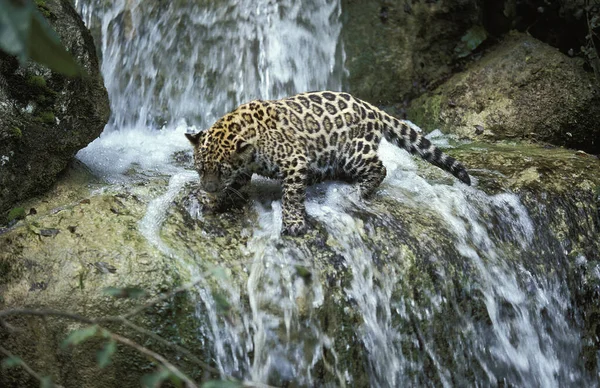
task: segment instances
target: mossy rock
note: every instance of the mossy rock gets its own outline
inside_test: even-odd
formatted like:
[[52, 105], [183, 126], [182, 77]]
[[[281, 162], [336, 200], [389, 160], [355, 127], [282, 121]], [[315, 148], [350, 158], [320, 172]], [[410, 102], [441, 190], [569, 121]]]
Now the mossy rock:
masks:
[[69, 0], [37, 0], [37, 4], [59, 36], [62, 43], [85, 70], [88, 76], [81, 78], [69, 78], [53, 72], [41, 65], [30, 62], [22, 67], [13, 56], [0, 52], [0, 225], [6, 224], [6, 213], [18, 202], [49, 189], [77, 152], [99, 136], [107, 122], [110, 113], [108, 97], [103, 81], [93, 39]]
[[39, 121], [45, 124], [54, 124], [56, 119], [54, 113], [49, 111], [42, 111], [44, 112], [40, 112], [37, 114], [37, 118], [39, 118]]
[[47, 86], [46, 80], [43, 76], [37, 75], [30, 75], [27, 79], [27, 83], [32, 87], [36, 87], [42, 89], [46, 88]]
[[[306, 328], [315, 323], [331, 344], [312, 368], [315, 385], [336, 385], [339, 381], [331, 366], [348, 371], [356, 386], [373, 385], [368, 372], [369, 356], [356, 331], [365, 323], [348, 291], [357, 272], [351, 269], [349, 250], [357, 248], [316, 221], [308, 235], [298, 239], [264, 235], [264, 245], [252, 245], [261, 226], [254, 207], [270, 207], [277, 193], [265, 190], [253, 193], [253, 203], [222, 214], [198, 214], [193, 185], [186, 186], [170, 204], [158, 234], [162, 243], [155, 244], [138, 229], [151, 201], [166, 190], [168, 179], [159, 178], [129, 187], [103, 187], [80, 166], [74, 166], [75, 171], [64, 176], [50, 193], [22, 204], [23, 208], [37, 208], [37, 212], [0, 235], [0, 286], [4, 297], [0, 309], [18, 306], [44, 306], [97, 316], [122, 312], [132, 307], [132, 301], [110, 298], [100, 292], [104, 287], [133, 285], [146, 289], [150, 295], [184, 284], [198, 273], [220, 267], [221, 275], [208, 277], [202, 289], [218, 297], [222, 315], [217, 317], [224, 325], [244, 322], [241, 317], [252, 309], [269, 314], [281, 314], [286, 305], [272, 302], [270, 292], [251, 298], [247, 292], [269, 286], [268, 266], [279, 266], [282, 278], [274, 280], [274, 295], [295, 303], [290, 328], [273, 327], [269, 333], [284, 342], [302, 338], [307, 350], [317, 341]], [[389, 323], [399, 334], [403, 357], [418, 368], [435, 371], [430, 354], [449, 369], [449, 377], [475, 384], [483, 382], [488, 373], [472, 358], [477, 345], [461, 323], [466, 315], [479, 326], [492, 326], [484, 296], [470, 277], [479, 270], [459, 253], [454, 238], [440, 212], [410, 205], [410, 190], [405, 191], [406, 202], [389, 197], [385, 187], [373, 199], [357, 205], [349, 202], [345, 210], [355, 227], [350, 234], [365, 245], [376, 285], [390, 280], [390, 301], [406, 301], [402, 315], [395, 310], [399, 305], [381, 306], [381, 312], [391, 308]], [[485, 194], [517, 193], [534, 222], [534, 240], [543, 237], [553, 240], [530, 256], [515, 255], [507, 243], [509, 265], [531, 271], [542, 281], [564, 271], [574, 303], [573, 308], [586, 347], [581, 356], [590, 366], [600, 345], [595, 337], [600, 303], [595, 295], [597, 282], [591, 278], [600, 260], [597, 193], [600, 182], [600, 159], [564, 148], [550, 148], [527, 143], [467, 143], [446, 151], [467, 165], [479, 193], [471, 193], [473, 202]], [[101, 371], [96, 365], [95, 352], [100, 343], [66, 352], [57, 345], [70, 330], [82, 326], [26, 319], [11, 322], [29, 330], [25, 334], [12, 336], [2, 344], [27, 359], [34, 368], [60, 378], [57, 383], [67, 386], [135, 386], [152, 365], [141, 356], [124, 349], [117, 354], [114, 363]], [[212, 359], [210, 338], [206, 336], [210, 311], [192, 294], [174, 298], [138, 317], [136, 323], [185, 346], [203, 359]], [[407, 367], [407, 378], [417, 386], [443, 382], [438, 375]], [[0, 385], [33, 386], [37, 383], [12, 370], [0, 376]], [[454, 179], [429, 164], [418, 171], [432, 180]], [[182, 367], [200, 380], [202, 371], [179, 358]], [[283, 386], [298, 383], [277, 375], [269, 384]], [[117, 268], [115, 274], [96, 271], [100, 261]], [[506, 210], [501, 206], [485, 215], [493, 225], [496, 216]], [[320, 285], [320, 293], [308, 292], [307, 283]], [[276, 260], [291, 257], [296, 266], [287, 266]], [[281, 292], [290, 283], [299, 294]], [[52, 235], [40, 235], [41, 229], [61, 231]], [[566, 267], [552, 266], [559, 256]], [[585, 268], [578, 264], [582, 255], [586, 258]], [[267, 256], [260, 253], [260, 247], [271, 250]], [[248, 340], [240, 329], [238, 340]], [[256, 357], [262, 346], [247, 357]], [[44, 282], [48, 285], [44, 290], [36, 286]], [[427, 339], [427, 350], [422, 348], [423, 338]], [[227, 297], [233, 288], [236, 299]], [[158, 345], [161, 353], [173, 355]], [[493, 231], [502, 234], [503, 227]]]
[[36, 5], [38, 9], [44, 16], [44, 17], [49, 18], [55, 17], [55, 16], [52, 11], [51, 8], [48, 7], [47, 2], [46, 0], [35, 0]]
[[512, 33], [505, 40], [463, 71], [453, 76], [436, 89], [412, 101], [407, 112], [409, 118], [427, 131], [440, 128], [444, 133], [454, 133], [463, 138], [492, 140], [509, 139], [526, 139], [579, 149], [593, 153], [600, 153], [600, 95], [594, 86], [593, 74], [585, 72], [582, 60], [565, 56], [557, 50], [525, 34]]

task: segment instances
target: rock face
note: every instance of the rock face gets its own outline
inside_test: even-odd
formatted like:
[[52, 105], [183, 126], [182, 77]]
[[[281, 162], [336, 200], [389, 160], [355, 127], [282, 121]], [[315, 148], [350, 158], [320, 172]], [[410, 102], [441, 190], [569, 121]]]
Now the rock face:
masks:
[[600, 94], [594, 85], [593, 73], [586, 73], [580, 60], [567, 57], [555, 49], [527, 35], [512, 33], [501, 44], [461, 73], [455, 75], [432, 92], [423, 95], [412, 102], [408, 110], [408, 118], [428, 131], [438, 128], [445, 133], [453, 133], [465, 138], [504, 139], [530, 139], [578, 149], [593, 153], [600, 153]]
[[346, 67], [349, 72], [349, 91], [357, 96], [373, 103], [382, 104], [394, 103], [421, 94], [431, 83], [440, 81], [452, 72], [452, 63], [457, 57], [456, 49], [465, 33], [474, 26], [480, 24], [478, 2], [474, 0], [452, 0], [408, 2], [397, 0], [383, 2], [379, 1], [366, 2], [346, 0], [342, 2], [343, 16], [343, 28], [342, 33], [346, 58]]
[[[188, 188], [165, 200], [164, 224], [155, 230], [144, 221], [161, 218], [155, 214], [141, 222], [155, 198], [169, 192], [165, 178], [156, 178], [143, 184], [89, 191], [99, 184], [80, 170], [72, 170], [45, 197], [23, 204], [38, 211], [0, 235], [0, 310], [26, 307], [65, 310], [91, 317], [120, 315], [145, 300], [114, 299], [102, 293], [103, 287], [141, 287], [151, 296], [192, 280], [198, 273], [220, 266], [224, 272], [185, 296], [170, 299], [132, 318], [133, 322], [189, 349], [199, 358], [210, 361], [220, 357], [210, 333], [214, 330], [223, 342], [231, 329], [240, 348], [230, 348], [242, 365], [247, 356], [259, 364], [275, 354], [300, 343], [303, 354], [320, 356], [306, 364], [292, 360], [296, 372], [311, 368], [314, 386], [341, 385], [345, 371], [357, 387], [386, 383], [386, 371], [372, 369], [373, 353], [407, 361], [402, 374], [414, 386], [458, 380], [466, 385], [492, 381], [490, 372], [514, 382], [524, 377], [502, 363], [502, 357], [489, 359], [487, 336], [494, 338], [497, 324], [511, 327], [511, 344], [531, 340], [531, 332], [521, 333], [524, 311], [553, 328], [550, 334], [576, 330], [562, 327], [566, 318], [547, 306], [547, 283], [558, 282], [575, 301], [568, 313], [579, 324], [568, 347], [594, 371], [599, 343], [596, 337], [599, 281], [594, 274], [599, 263], [598, 195], [600, 160], [564, 149], [479, 143], [450, 151], [477, 173], [478, 187], [466, 191], [468, 207], [453, 207], [449, 213], [424, 204], [452, 194], [457, 201], [463, 195], [450, 185], [407, 187], [395, 195], [393, 184], [386, 182], [373, 200], [356, 202], [341, 194], [346, 213], [339, 223], [346, 229], [333, 230], [328, 223], [341, 215], [324, 213], [305, 238], [281, 238], [264, 230], [271, 223], [257, 216], [256, 209], [271, 209], [276, 192], [255, 193], [254, 203], [221, 215], [200, 215]], [[80, 347], [62, 349], [59, 344], [69, 331], [84, 326], [65, 319], [44, 319], [16, 316], [6, 320], [22, 332], [0, 331], [1, 345], [23, 358], [36, 371], [53, 376], [55, 382], [67, 386], [137, 386], [140, 376], [153, 370], [151, 363], [137, 352], [121, 345], [108, 368], [98, 369], [94, 353], [105, 344], [99, 337]], [[207, 378], [203, 370], [163, 346], [119, 325], [110, 328], [168, 357], [197, 381]], [[488, 289], [487, 282], [507, 272], [518, 278], [517, 290], [527, 289], [525, 300], [541, 298], [544, 303], [522, 305]], [[523, 211], [504, 198], [508, 190], [518, 193], [532, 218], [531, 242], [521, 241], [520, 224], [506, 223]], [[0, 386], [35, 386], [40, 385], [18, 367], [0, 374]], [[464, 245], [456, 244], [457, 232], [448, 227], [448, 217], [459, 223], [474, 212], [481, 212], [480, 220], [464, 233]], [[399, 333], [385, 344], [367, 335], [370, 325]], [[295, 374], [269, 377], [270, 385], [308, 385]], [[448, 179], [436, 167], [428, 166], [418, 169], [434, 183]], [[493, 275], [480, 278], [485, 263], [467, 259], [477, 253], [492, 263]], [[227, 298], [219, 309], [210, 294]], [[575, 375], [585, 387], [585, 373], [580, 368]], [[570, 361], [568, 357], [557, 362], [563, 372]], [[317, 187], [308, 196], [319, 196], [322, 189]], [[387, 303], [378, 304], [382, 295], [387, 295]], [[221, 326], [211, 329], [212, 319]], [[261, 324], [269, 324], [265, 332], [261, 332]], [[328, 205], [318, 204], [326, 213]], [[114, 268], [114, 274], [101, 268]], [[480, 232], [488, 227], [489, 236]]]
[[104, 87], [93, 39], [68, 0], [47, 0], [44, 5], [43, 13], [60, 37], [63, 44], [87, 73], [86, 77], [72, 79], [53, 72], [41, 66], [31, 63], [21, 68], [15, 58], [0, 53], [0, 225], [5, 219], [8, 211], [14, 203], [47, 190], [55, 181], [58, 174], [63, 170], [78, 150], [84, 147], [101, 133], [110, 113], [107, 93]]

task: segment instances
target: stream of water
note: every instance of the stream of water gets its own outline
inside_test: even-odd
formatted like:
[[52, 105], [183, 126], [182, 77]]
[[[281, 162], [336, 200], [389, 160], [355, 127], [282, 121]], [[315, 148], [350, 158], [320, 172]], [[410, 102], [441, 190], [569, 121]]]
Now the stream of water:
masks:
[[[198, 319], [204, 322], [200, 335], [208, 339], [214, 363], [224, 376], [234, 376], [258, 382], [314, 386], [319, 381], [313, 368], [327, 358], [333, 386], [356, 386], [356, 372], [339, 362], [336, 349], [363, 346], [369, 385], [377, 387], [420, 386], [464, 386], [476, 381], [482, 386], [556, 387], [594, 385], [580, 365], [580, 334], [569, 322], [569, 295], [559, 270], [549, 275], [522, 266], [513, 258], [535, 255], [536, 247], [543, 239], [517, 195], [509, 193], [490, 196], [473, 187], [435, 183], [422, 178], [414, 158], [384, 141], [379, 152], [389, 173], [380, 192], [405, 207], [433, 215], [451, 235], [452, 246], [473, 276], [466, 287], [475, 290], [487, 318], [484, 324], [471, 315], [458, 313], [461, 318], [460, 337], [441, 340], [447, 327], [432, 329], [427, 322], [456, 305], [456, 295], [442, 291], [426, 295], [425, 302], [407, 298], [405, 274], [394, 267], [383, 270], [375, 265], [374, 251], [365, 241], [371, 224], [353, 216], [357, 211], [370, 212], [369, 206], [355, 196], [350, 186], [330, 182], [310, 191], [306, 212], [326, 229], [346, 267], [354, 276], [345, 291], [348, 301], [362, 318], [355, 330], [354, 342], [339, 345], [322, 327], [315, 314], [324, 303], [323, 279], [316, 278], [309, 284], [294, 276], [296, 265], [311, 267], [313, 259], [306, 251], [279, 243], [281, 204], [277, 199], [266, 206], [256, 199], [252, 204], [259, 220], [245, 249], [252, 258], [246, 285], [224, 280], [220, 286], [242, 318], [231, 322], [217, 314], [217, 305], [207, 286], [198, 288]], [[103, 73], [111, 102], [112, 116], [102, 136], [79, 153], [77, 157], [110, 182], [126, 182], [129, 168], [170, 176], [169, 188], [151, 203], [139, 230], [163, 252], [173, 255], [159, 236], [168, 206], [185, 185], [197, 177], [172, 162], [174, 153], [191, 149], [182, 133], [204, 129], [226, 112], [247, 100], [276, 98], [307, 90], [343, 89], [345, 73], [340, 0], [235, 0], [187, 2], [76, 0], [76, 6], [95, 36], [101, 52]], [[395, 262], [420, 259], [398, 252]], [[446, 252], [437, 252], [426, 259], [444, 261]], [[387, 214], [374, 212], [369, 216], [389, 223]], [[270, 182], [254, 179], [255, 186], [269, 190]], [[200, 276], [200, 268], [189, 268], [190, 275]], [[444, 138], [433, 136], [432, 141], [444, 142]]]

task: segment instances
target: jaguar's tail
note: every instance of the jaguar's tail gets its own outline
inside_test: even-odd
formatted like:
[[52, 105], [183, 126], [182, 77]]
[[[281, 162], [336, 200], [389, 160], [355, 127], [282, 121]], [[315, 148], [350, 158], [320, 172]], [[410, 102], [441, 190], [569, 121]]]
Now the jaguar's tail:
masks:
[[388, 120], [384, 120], [384, 129], [383, 133], [386, 140], [408, 151], [412, 154], [417, 154], [432, 164], [437, 166], [449, 172], [467, 185], [471, 185], [471, 179], [464, 166], [458, 161], [452, 157], [444, 153], [427, 139], [422, 136], [405, 122], [388, 116]]

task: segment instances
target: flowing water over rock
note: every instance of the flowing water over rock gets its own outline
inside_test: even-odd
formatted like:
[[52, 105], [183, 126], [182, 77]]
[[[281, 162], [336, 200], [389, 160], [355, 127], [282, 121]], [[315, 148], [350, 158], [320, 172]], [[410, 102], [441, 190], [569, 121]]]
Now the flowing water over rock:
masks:
[[[360, 201], [351, 186], [338, 183], [320, 184], [310, 189], [307, 211], [317, 231], [306, 242], [281, 238], [281, 207], [276, 183], [255, 177], [248, 219], [236, 220], [240, 230], [233, 241], [227, 230], [210, 229], [189, 190], [198, 178], [173, 157], [189, 158], [189, 148], [183, 132], [204, 128], [240, 103], [256, 98], [275, 98], [301, 91], [342, 88], [344, 52], [339, 38], [341, 3], [333, 0], [287, 1], [199, 1], [190, 6], [178, 1], [77, 1], [85, 22], [100, 34], [104, 74], [114, 114], [103, 135], [77, 156], [110, 183], [133, 184], [142, 177], [170, 176], [169, 186], [150, 203], [138, 229], [154, 246], [180, 264], [192, 279], [221, 264], [228, 268], [201, 282], [196, 294], [199, 335], [222, 374], [273, 384], [352, 386], [427, 386], [500, 385], [553, 387], [595, 385], [582, 365], [580, 332], [573, 319], [566, 276], [567, 258], [560, 242], [544, 224], [536, 224], [516, 193], [486, 194], [476, 187], [465, 187], [385, 142], [379, 151], [389, 174], [373, 201]], [[238, 263], [222, 263], [220, 250], [201, 256], [193, 247], [194, 241], [226, 241], [220, 246], [242, 251]], [[188, 233], [174, 233], [175, 217], [187, 219]]]

